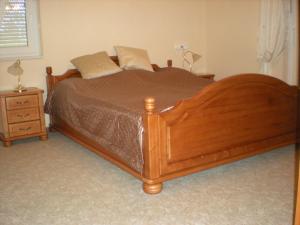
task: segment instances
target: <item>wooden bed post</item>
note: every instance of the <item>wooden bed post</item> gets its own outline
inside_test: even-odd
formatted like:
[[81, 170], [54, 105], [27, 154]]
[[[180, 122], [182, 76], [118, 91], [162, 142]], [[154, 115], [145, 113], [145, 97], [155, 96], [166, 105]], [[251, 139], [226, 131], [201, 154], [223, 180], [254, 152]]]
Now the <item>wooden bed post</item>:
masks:
[[[47, 75], [46, 79], [47, 81], [47, 98], [48, 98], [54, 86], [55, 78], [52, 74], [52, 67], [46, 67], [46, 71]], [[50, 132], [54, 131], [53, 124], [53, 119], [51, 115], [52, 114], [49, 114], [50, 122], [49, 126], [49, 130]]]
[[48, 96], [49, 94], [52, 89], [53, 84], [52, 81], [52, 67], [46, 67], [47, 79], [47, 92]]
[[156, 182], [155, 179], [160, 177], [160, 159], [159, 154], [160, 156], [159, 145], [159, 132], [158, 127], [159, 117], [157, 113], [155, 113], [155, 99], [151, 97], [147, 97], [144, 101], [145, 112], [144, 121], [144, 126], [145, 130], [144, 135], [144, 175], [145, 179], [143, 181], [143, 189], [145, 193], [152, 194], [156, 194], [162, 191], [162, 182]]

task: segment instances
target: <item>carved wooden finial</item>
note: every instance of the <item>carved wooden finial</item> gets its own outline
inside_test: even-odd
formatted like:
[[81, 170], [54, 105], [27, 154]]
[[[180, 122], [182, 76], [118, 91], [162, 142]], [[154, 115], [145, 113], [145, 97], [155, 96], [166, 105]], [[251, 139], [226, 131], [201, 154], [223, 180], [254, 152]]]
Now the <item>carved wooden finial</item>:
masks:
[[46, 67], [47, 76], [48, 75], [52, 75], [52, 67]]
[[147, 113], [152, 114], [154, 112], [155, 106], [155, 99], [152, 97], [147, 97], [147, 99], [146, 97], [144, 101], [145, 105], [145, 109]]

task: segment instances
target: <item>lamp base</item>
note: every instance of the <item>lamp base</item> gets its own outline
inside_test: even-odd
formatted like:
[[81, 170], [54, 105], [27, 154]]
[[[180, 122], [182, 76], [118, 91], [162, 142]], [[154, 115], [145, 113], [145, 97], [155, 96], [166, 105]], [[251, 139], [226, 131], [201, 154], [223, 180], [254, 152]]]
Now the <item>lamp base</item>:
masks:
[[27, 90], [26, 88], [20, 85], [18, 85], [14, 90], [14, 92], [22, 93], [23, 92]]

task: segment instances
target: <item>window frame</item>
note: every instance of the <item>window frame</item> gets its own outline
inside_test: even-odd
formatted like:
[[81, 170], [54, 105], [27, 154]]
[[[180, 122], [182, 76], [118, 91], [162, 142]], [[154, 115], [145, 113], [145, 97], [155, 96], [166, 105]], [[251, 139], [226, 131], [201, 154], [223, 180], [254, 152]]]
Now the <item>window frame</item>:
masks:
[[5, 60], [14, 59], [19, 58], [17, 59], [32, 58], [39, 58], [42, 56], [40, 34], [39, 8], [39, 4], [38, 0], [26, 0], [26, 19], [27, 33], [27, 37], [28, 45], [23, 47], [4, 47], [0, 48], [0, 60]]

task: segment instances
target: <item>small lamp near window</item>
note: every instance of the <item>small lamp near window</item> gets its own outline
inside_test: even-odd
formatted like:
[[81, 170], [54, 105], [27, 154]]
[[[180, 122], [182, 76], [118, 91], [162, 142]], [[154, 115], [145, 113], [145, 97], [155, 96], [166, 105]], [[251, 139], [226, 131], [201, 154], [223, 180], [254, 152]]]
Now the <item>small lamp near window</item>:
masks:
[[188, 66], [189, 73], [190, 72], [192, 72], [192, 68], [195, 62], [197, 62], [202, 56], [199, 54], [189, 50], [185, 50], [182, 55], [183, 59], [183, 66], [185, 69], [185, 64], [189, 65]]
[[20, 92], [20, 93], [26, 90], [26, 88], [24, 88], [21, 84], [21, 75], [23, 74], [23, 70], [21, 66], [21, 61], [18, 59], [17, 61], [12, 64], [12, 65], [8, 67], [7, 72], [12, 75], [17, 76], [17, 82], [18, 80], [17, 86], [14, 91], [16, 92]]

